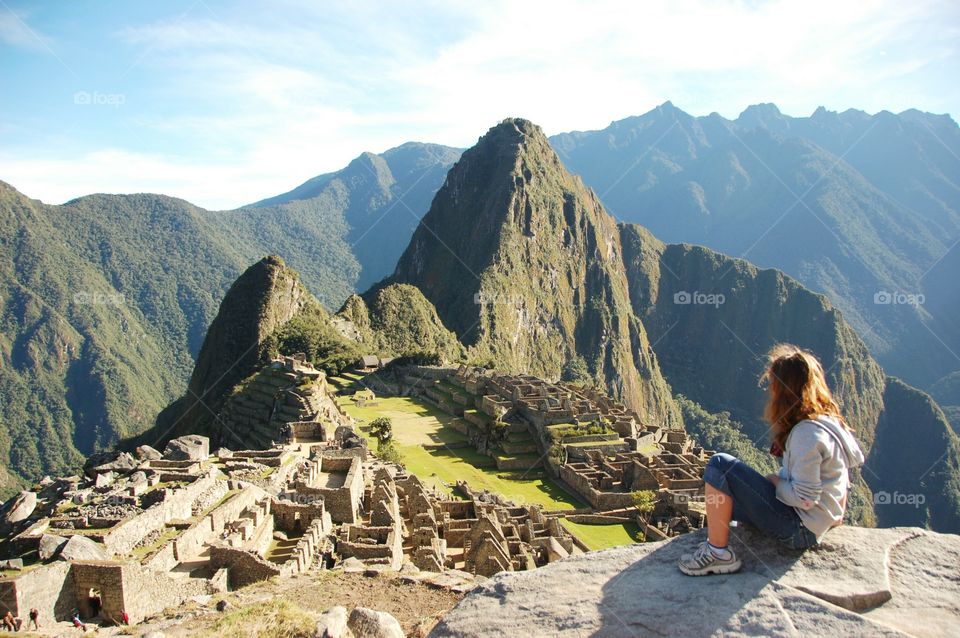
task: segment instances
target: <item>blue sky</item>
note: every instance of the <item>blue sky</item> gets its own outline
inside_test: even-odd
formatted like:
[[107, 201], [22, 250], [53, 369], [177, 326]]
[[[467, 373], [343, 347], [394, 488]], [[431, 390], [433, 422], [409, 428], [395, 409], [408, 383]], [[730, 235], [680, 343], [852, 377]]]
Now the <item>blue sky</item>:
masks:
[[956, 116], [960, 110], [960, 4], [955, 2], [819, 1], [730, 2], [684, 1], [607, 3], [547, 2], [225, 2], [205, 0], [150, 2], [0, 2], [0, 177], [31, 197], [55, 204], [92, 192], [163, 192], [208, 208], [231, 208], [285, 191], [315, 175], [339, 169], [364, 150], [378, 152], [412, 139], [467, 147], [502, 117], [524, 116], [543, 126], [547, 133], [603, 128], [613, 120], [645, 112], [667, 100], [695, 116], [715, 111], [732, 118], [750, 104], [772, 101], [789, 115], [808, 115], [816, 108], [902, 111], [911, 108]]

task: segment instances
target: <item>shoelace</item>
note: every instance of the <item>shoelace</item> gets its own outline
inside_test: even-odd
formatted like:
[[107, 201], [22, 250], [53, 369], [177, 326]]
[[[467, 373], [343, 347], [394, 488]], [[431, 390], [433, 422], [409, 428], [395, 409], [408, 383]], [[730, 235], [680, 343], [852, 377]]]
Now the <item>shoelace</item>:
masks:
[[694, 559], [699, 566], [703, 566], [716, 559], [713, 554], [705, 542], [697, 550], [694, 555]]

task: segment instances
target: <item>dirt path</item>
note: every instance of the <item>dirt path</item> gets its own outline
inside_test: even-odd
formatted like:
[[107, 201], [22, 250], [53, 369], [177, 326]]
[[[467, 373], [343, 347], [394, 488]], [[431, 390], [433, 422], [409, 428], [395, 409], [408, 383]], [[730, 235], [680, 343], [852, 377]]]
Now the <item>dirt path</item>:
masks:
[[[174, 611], [170, 616], [154, 619], [137, 627], [133, 635], [139, 635], [150, 630], [161, 630], [166, 638], [196, 638], [225, 635], [217, 630], [217, 623], [236, 610], [261, 605], [266, 609], [281, 600], [294, 607], [297, 614], [302, 612], [313, 618], [335, 605], [345, 606], [348, 612], [358, 605], [393, 614], [409, 636], [424, 636], [440, 617], [461, 599], [462, 595], [417, 584], [406, 584], [397, 579], [386, 576], [364, 576], [358, 573], [345, 573], [338, 571], [314, 571], [281, 581], [260, 583], [223, 596], [230, 606], [225, 613], [217, 613], [214, 608], [217, 598], [204, 605], [191, 603]], [[255, 620], [244, 623], [247, 635], [262, 638], [273, 636], [267, 623], [261, 628]], [[98, 636], [118, 635], [114, 628], [99, 631]], [[268, 619], [275, 624], [277, 619]]]

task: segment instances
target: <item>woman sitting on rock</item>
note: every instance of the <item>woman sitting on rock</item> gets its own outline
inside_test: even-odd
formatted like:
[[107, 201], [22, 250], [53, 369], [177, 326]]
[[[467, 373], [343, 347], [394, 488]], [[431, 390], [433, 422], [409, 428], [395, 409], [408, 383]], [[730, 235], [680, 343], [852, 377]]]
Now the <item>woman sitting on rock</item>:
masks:
[[828, 387], [822, 365], [814, 355], [795, 346], [782, 344], [770, 351], [768, 366], [761, 380], [767, 382], [769, 395], [764, 415], [774, 435], [770, 453], [783, 458], [779, 473], [765, 476], [731, 455], [718, 453], [711, 458], [704, 472], [708, 540], [702, 543], [694, 553], [683, 555], [678, 568], [687, 575], [696, 576], [737, 572], [742, 564], [728, 544], [730, 520], [751, 524], [789, 548], [799, 550], [815, 546], [828, 529], [842, 524], [849, 485], [848, 469], [863, 464], [864, 457]]

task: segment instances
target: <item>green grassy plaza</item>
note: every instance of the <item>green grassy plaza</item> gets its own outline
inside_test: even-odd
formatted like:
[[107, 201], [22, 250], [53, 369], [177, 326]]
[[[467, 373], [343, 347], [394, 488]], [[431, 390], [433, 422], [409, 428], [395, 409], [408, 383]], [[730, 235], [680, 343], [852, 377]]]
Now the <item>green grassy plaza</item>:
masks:
[[[338, 397], [338, 403], [347, 414], [357, 420], [362, 435], [368, 436], [364, 426], [374, 419], [383, 416], [391, 418], [395, 443], [409, 472], [415, 474], [428, 484], [450, 493], [457, 480], [465, 480], [472, 489], [494, 491], [515, 502], [539, 504], [548, 510], [581, 508], [587, 505], [554, 482], [541, 470], [500, 472], [493, 459], [475, 451], [465, 436], [449, 425], [458, 419], [428, 404], [409, 397], [379, 397], [359, 408], [351, 397]], [[637, 530], [636, 525], [584, 525], [563, 521], [564, 525], [593, 550], [636, 542]], [[374, 450], [377, 444], [371, 440], [371, 445]]]
[[581, 540], [592, 550], [596, 550], [639, 542], [641, 538], [639, 527], [633, 523], [610, 525], [603, 525], [575, 523], [565, 519], [561, 522], [567, 529]]

